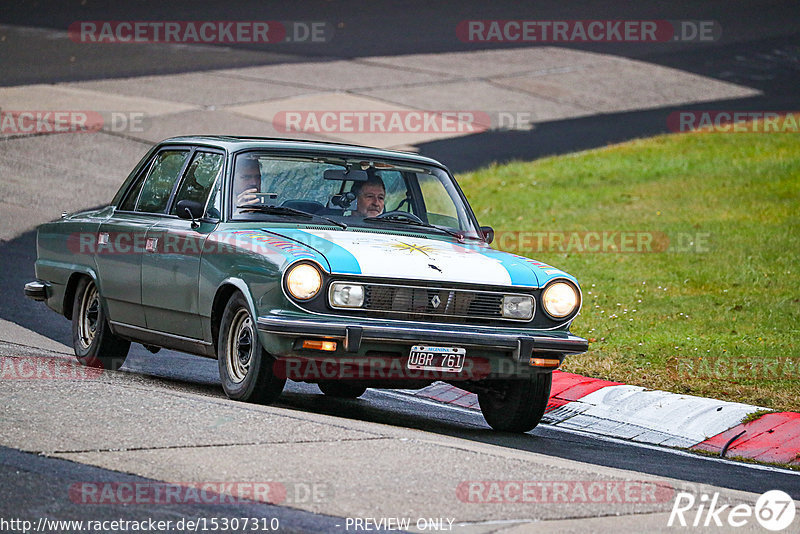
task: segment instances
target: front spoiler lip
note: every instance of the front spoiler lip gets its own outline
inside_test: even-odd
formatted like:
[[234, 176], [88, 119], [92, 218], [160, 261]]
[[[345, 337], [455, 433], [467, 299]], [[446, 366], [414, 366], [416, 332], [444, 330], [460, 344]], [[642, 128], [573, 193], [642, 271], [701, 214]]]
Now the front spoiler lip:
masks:
[[259, 317], [257, 322], [259, 331], [280, 336], [317, 336], [344, 340], [346, 352], [357, 352], [362, 341], [429, 343], [446, 343], [464, 346], [482, 347], [511, 350], [515, 360], [526, 361], [532, 354], [549, 355], [579, 354], [588, 351], [588, 341], [568, 333], [563, 337], [551, 335], [529, 335], [517, 333], [498, 333], [475, 327], [466, 327], [458, 325], [447, 325], [442, 328], [432, 328], [423, 323], [419, 325], [376, 325], [376, 324], [328, 322], [313, 318], [302, 318], [271, 315]]

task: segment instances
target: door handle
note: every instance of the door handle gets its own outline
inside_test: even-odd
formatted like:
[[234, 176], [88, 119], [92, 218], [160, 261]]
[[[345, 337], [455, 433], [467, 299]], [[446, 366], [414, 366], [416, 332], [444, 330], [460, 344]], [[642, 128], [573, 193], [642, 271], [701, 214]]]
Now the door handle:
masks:
[[109, 233], [105, 232], [101, 232], [98, 236], [97, 244], [100, 245], [107, 245], [109, 242]]
[[146, 240], [145, 247], [145, 251], [153, 253], [157, 252], [157, 248], [158, 238], [147, 238]]

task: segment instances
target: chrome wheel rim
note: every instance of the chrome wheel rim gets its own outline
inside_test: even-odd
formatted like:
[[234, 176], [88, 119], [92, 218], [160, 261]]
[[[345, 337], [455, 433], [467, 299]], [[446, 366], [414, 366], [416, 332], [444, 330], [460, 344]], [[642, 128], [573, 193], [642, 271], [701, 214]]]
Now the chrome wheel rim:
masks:
[[241, 383], [247, 376], [256, 346], [255, 337], [255, 333], [250, 315], [248, 311], [244, 309], [239, 309], [233, 319], [226, 344], [226, 364], [229, 377], [235, 383]]
[[88, 349], [92, 344], [96, 336], [99, 316], [99, 300], [96, 287], [93, 282], [89, 282], [86, 289], [83, 294], [78, 319], [78, 337], [81, 348]]

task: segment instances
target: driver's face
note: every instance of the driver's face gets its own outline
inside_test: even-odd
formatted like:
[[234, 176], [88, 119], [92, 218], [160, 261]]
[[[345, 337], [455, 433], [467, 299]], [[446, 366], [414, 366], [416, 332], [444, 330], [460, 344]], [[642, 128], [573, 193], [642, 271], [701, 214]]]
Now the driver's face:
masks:
[[373, 184], [365, 184], [361, 189], [358, 195], [356, 211], [365, 217], [372, 217], [377, 216], [384, 212], [385, 194], [384, 188], [379, 185]]
[[239, 195], [246, 191], [258, 191], [261, 184], [261, 176], [259, 164], [250, 163], [246, 163], [239, 168], [237, 168], [236, 177], [234, 181], [234, 194]]

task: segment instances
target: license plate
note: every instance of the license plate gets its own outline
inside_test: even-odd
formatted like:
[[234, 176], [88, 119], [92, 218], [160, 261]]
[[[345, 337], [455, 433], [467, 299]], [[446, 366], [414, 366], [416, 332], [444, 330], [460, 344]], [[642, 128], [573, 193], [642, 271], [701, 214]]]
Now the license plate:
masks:
[[419, 370], [449, 372], [457, 373], [461, 371], [464, 364], [466, 352], [465, 348], [424, 346], [412, 346], [407, 365], [407, 369]]

